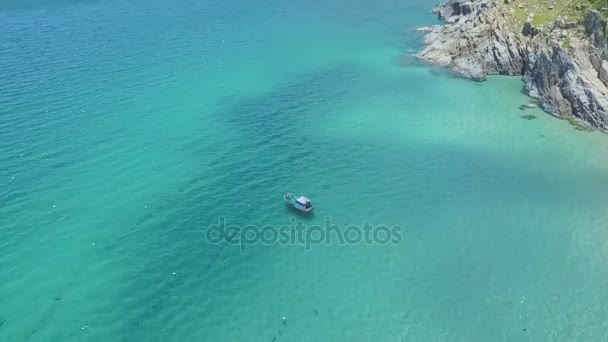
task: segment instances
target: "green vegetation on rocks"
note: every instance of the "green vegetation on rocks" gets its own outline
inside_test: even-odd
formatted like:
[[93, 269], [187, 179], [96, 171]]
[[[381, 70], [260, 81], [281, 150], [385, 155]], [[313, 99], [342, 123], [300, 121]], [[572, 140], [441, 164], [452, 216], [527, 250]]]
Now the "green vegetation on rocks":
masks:
[[559, 15], [567, 22], [580, 22], [583, 18], [588, 9], [599, 9], [606, 8], [603, 14], [608, 14], [608, 0], [503, 0], [503, 4], [511, 8], [513, 23], [519, 28], [526, 21], [530, 21], [534, 26], [547, 25], [551, 25]]

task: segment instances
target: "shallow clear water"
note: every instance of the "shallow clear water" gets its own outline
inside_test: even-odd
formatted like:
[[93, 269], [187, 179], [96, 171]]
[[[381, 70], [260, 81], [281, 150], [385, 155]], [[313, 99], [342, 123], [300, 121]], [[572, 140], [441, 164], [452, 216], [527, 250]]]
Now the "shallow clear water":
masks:
[[[39, 1], [4, 2], [1, 8], [0, 101], [0, 341], [602, 341], [608, 334], [608, 213], [608, 138], [602, 134], [580, 132], [540, 111], [517, 109], [526, 101], [518, 79], [496, 78], [482, 84], [451, 78], [438, 70], [414, 64], [409, 56], [419, 48], [420, 35], [413, 28], [433, 22], [430, 1], [282, 1], [246, 2], [209, 0], [151, 1]], [[286, 225], [296, 218], [308, 225], [322, 224], [327, 215], [339, 226], [368, 223], [403, 226], [403, 242], [396, 245], [318, 245], [308, 251], [301, 245], [252, 245], [241, 251], [237, 245], [207, 243], [204, 232], [222, 216], [229, 224]], [[318, 207], [315, 215], [307, 220], [285, 209], [281, 197], [286, 190], [310, 196]], [[537, 114], [536, 120], [523, 120], [522, 114]]]

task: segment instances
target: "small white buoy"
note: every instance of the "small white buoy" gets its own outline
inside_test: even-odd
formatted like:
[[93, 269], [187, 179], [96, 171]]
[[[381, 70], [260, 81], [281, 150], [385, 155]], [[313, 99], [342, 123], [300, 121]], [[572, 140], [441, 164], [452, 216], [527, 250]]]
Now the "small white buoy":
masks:
[[56, 205], [51, 206], [54, 208], [56, 208]]
[[95, 246], [97, 244], [94, 242], [93, 241], [92, 246]]
[[176, 275], [176, 272], [172, 272], [173, 275]]

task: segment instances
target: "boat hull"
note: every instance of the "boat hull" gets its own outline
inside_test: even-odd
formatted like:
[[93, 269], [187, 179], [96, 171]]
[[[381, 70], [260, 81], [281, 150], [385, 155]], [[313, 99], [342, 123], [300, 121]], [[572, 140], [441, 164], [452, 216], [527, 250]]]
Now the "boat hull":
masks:
[[285, 203], [286, 207], [287, 207], [297, 212], [305, 214], [311, 214], [314, 210], [314, 206], [307, 208], [295, 205], [286, 201]]
[[286, 205], [296, 211], [303, 214], [311, 214], [315, 208], [314, 205], [310, 204], [307, 206], [297, 201], [293, 195], [289, 193], [288, 193], [284, 195], [284, 200]]

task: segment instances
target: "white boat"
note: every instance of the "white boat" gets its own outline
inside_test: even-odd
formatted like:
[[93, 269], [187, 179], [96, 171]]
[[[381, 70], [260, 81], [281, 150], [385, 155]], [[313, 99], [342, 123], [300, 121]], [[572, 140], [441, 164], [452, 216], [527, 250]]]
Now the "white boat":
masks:
[[290, 206], [299, 211], [305, 213], [310, 214], [315, 208], [310, 199], [304, 196], [296, 197], [290, 193], [286, 193], [284, 196], [285, 203]]

